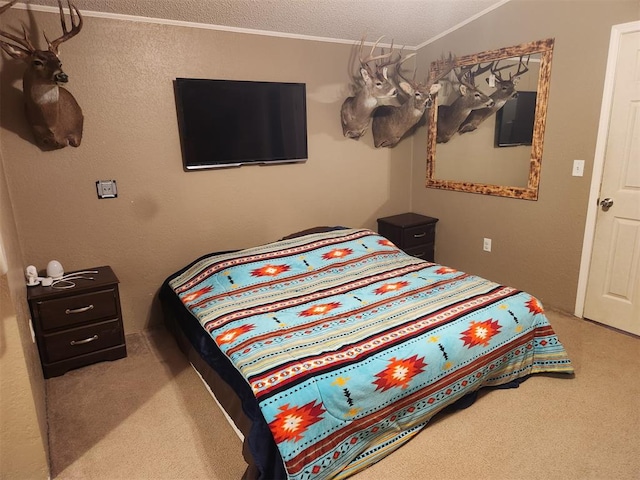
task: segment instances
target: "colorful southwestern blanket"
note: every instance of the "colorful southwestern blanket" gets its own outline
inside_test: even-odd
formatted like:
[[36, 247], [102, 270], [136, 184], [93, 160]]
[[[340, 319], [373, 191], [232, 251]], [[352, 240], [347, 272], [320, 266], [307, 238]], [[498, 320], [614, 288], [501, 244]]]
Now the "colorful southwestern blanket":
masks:
[[344, 229], [285, 240], [246, 250], [202, 258], [169, 284], [250, 385], [282, 456], [289, 479], [345, 478], [384, 457], [416, 434], [440, 410], [481, 387], [499, 385], [540, 372], [573, 373], [570, 360], [549, 323], [538, 300], [527, 293], [405, 254], [389, 241], [368, 229]]

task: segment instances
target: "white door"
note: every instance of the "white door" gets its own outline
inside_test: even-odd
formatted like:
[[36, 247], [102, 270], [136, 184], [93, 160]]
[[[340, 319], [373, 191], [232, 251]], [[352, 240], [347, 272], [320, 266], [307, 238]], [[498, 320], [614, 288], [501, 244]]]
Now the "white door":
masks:
[[604, 162], [590, 268], [588, 278], [584, 311], [584, 317], [640, 336], [640, 22], [634, 22], [634, 28], [620, 34], [616, 55], [610, 114], [604, 150]]

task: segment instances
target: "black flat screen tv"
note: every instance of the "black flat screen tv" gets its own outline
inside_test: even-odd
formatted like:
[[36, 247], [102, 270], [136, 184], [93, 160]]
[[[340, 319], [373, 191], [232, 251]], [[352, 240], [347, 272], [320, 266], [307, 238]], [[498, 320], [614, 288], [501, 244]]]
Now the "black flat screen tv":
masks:
[[305, 83], [293, 83], [177, 78], [174, 85], [184, 170], [192, 170], [240, 166], [248, 164], [264, 164], [303, 162], [307, 159], [306, 87]]
[[532, 145], [537, 93], [528, 91], [519, 91], [516, 97], [508, 100], [502, 108], [496, 112], [495, 137], [495, 147], [503, 147], [523, 145]]

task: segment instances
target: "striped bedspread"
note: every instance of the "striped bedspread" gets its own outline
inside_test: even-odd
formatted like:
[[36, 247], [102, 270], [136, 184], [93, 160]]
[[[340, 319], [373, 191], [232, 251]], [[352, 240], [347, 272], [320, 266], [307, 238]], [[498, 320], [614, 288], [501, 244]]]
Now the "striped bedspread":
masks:
[[282, 455], [289, 479], [345, 478], [393, 451], [422, 429], [434, 414], [468, 393], [485, 386], [498, 385], [539, 372], [573, 372], [569, 358], [544, 315], [540, 302], [527, 293], [449, 268], [408, 256], [386, 239], [367, 229], [348, 229], [310, 235], [202, 259], [171, 282], [172, 288], [250, 385]]

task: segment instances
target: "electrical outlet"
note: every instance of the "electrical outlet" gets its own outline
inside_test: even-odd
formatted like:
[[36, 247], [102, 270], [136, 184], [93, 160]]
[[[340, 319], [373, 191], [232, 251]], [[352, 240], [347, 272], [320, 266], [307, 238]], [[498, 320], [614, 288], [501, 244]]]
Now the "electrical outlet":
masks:
[[99, 199], [110, 198], [117, 198], [117, 189], [115, 180], [106, 180], [104, 181], [96, 181], [97, 194]]
[[483, 250], [487, 252], [491, 252], [492, 246], [492, 240], [489, 238], [484, 238], [483, 243]]

